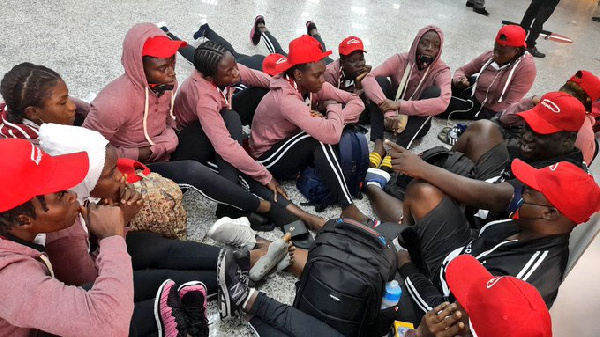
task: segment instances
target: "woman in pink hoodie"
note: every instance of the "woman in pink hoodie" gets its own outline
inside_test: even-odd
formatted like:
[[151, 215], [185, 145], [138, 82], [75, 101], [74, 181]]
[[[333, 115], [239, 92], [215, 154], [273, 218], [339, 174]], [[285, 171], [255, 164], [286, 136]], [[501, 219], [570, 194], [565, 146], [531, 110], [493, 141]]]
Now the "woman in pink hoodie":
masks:
[[[67, 190], [80, 183], [88, 172], [88, 155], [81, 153], [52, 157], [25, 140], [9, 139], [0, 141], [0, 172], [11, 172], [11, 179], [7, 179], [0, 184], [0, 281], [3, 285], [0, 294], [3, 303], [0, 307], [0, 336], [32, 336], [41, 331], [58, 336], [127, 336], [131, 318], [134, 309], [131, 259], [128, 254], [123, 232], [126, 219], [118, 206], [91, 207], [86, 210], [78, 203], [76, 194]], [[72, 227], [81, 212], [86, 216], [89, 230], [97, 236], [99, 241], [99, 252], [96, 263], [98, 278], [85, 289], [66, 285], [54, 276], [52, 266], [42, 246], [34, 243], [36, 235], [55, 232]], [[62, 261], [77, 269], [79, 260]]]
[[494, 49], [485, 52], [457, 70], [452, 81], [453, 95], [449, 105], [444, 113], [439, 116], [451, 119], [489, 119], [497, 115], [512, 104], [520, 101], [531, 88], [536, 76], [536, 67], [532, 56], [526, 51], [525, 32], [520, 26], [512, 25], [503, 26], [498, 32], [495, 41]]
[[[383, 114], [386, 129], [398, 133], [397, 143], [406, 148], [410, 148], [415, 140], [422, 138], [430, 128], [431, 118], [443, 112], [449, 104], [451, 93], [450, 83], [451, 79], [450, 69], [441, 58], [444, 39], [443, 32], [437, 27], [429, 25], [421, 29], [416, 36], [408, 52], [396, 54], [371, 71], [367, 77], [372, 76], [377, 78], [379, 85], [371, 85], [367, 80], [363, 86], [366, 94], [373, 104], [367, 105], [371, 114]], [[383, 136], [383, 128], [377, 128], [372, 138], [378, 139], [375, 150], [382, 158], [385, 153], [382, 142]]]
[[186, 188], [192, 188], [220, 204], [230, 205], [245, 213], [253, 212], [269, 214], [271, 210], [271, 203], [256, 196], [245, 189], [212, 172], [209, 168], [194, 160], [168, 161], [179, 143], [175, 128], [176, 121], [173, 112], [177, 82], [174, 68], [176, 51], [186, 43], [171, 40], [153, 23], [140, 23], [131, 28], [124, 39], [122, 61], [125, 73], [102, 89], [91, 105], [91, 110], [82, 126], [100, 132], [117, 150], [118, 156], [145, 162], [152, 171], [170, 179]]
[[[340, 139], [345, 124], [355, 123], [365, 106], [358, 96], [335, 88], [324, 80], [325, 65], [322, 59], [332, 52], [323, 52], [319, 43], [312, 37], [306, 35], [292, 41], [289, 46], [289, 57], [278, 64], [278, 71], [282, 74], [272, 78], [270, 84], [271, 90], [263, 99], [256, 110], [250, 141], [251, 154], [278, 179], [288, 179], [294, 176], [309, 165], [315, 165], [327, 186], [343, 209], [342, 215], [362, 221], [368, 219], [353, 203], [333, 147]], [[326, 113], [326, 118], [317, 111], [319, 108]], [[346, 103], [343, 109], [340, 103]]]

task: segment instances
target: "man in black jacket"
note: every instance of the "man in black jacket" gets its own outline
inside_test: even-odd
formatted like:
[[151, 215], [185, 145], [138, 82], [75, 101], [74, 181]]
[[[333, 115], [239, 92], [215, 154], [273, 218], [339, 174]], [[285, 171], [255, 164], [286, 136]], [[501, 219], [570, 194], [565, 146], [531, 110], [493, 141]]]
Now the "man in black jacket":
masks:
[[[549, 308], [556, 297], [568, 259], [569, 234], [576, 225], [586, 222], [595, 212], [600, 211], [600, 188], [589, 174], [569, 162], [560, 162], [542, 169], [537, 169], [520, 160], [514, 160], [511, 165], [512, 171], [522, 186], [516, 191], [509, 207], [511, 211], [508, 219], [491, 222], [477, 232], [468, 227], [464, 218], [460, 223], [447, 221], [438, 223], [418, 221], [416, 225], [405, 230], [402, 234], [411, 255], [399, 253], [399, 270], [405, 281], [406, 288], [419, 308], [426, 312], [449, 299], [450, 293], [446, 278], [446, 267], [455, 257], [466, 254], [474, 256], [491, 274], [498, 276], [512, 276], [527, 282], [536, 287]], [[454, 202], [446, 197], [440, 205]]]
[[[519, 232], [518, 224], [509, 219], [508, 214], [513, 211], [523, 192], [523, 181], [516, 179], [511, 166], [507, 167], [500, 176], [484, 181], [464, 177], [425, 162], [415, 154], [393, 144], [387, 144], [391, 149], [392, 163], [395, 171], [416, 178], [408, 187], [404, 204], [403, 225], [412, 226], [401, 234], [415, 261], [415, 267], [425, 273], [442, 290], [440, 269], [446, 257], [456, 249], [461, 248], [463, 253], [481, 254], [485, 257], [510, 254], [504, 248], [512, 252], [520, 252], [516, 262], [505, 259], [509, 264], [513, 263], [513, 269], [501, 269], [508, 275], [517, 276], [525, 267], [517, 263], [524, 257], [536, 264], [529, 250], [549, 251], [540, 262], [552, 260], [556, 265], [558, 277], [554, 283], [549, 281], [543, 297], [550, 306], [553, 301], [568, 254], [568, 229], [563, 237], [558, 236], [532, 243], [510, 242], [499, 244], [506, 238]], [[581, 153], [574, 146], [576, 135], [584, 120], [585, 109], [581, 103], [570, 95], [559, 93], [549, 93], [542, 98], [541, 103], [533, 109], [518, 113], [528, 124], [521, 138], [520, 158], [537, 168], [546, 167], [560, 161], [570, 162], [585, 175], [587, 171]], [[467, 149], [478, 143], [478, 133], [469, 128], [462, 137]], [[483, 227], [480, 233], [475, 232], [468, 224], [463, 205], [468, 208], [477, 208], [478, 212], [465, 212], [470, 215], [475, 214], [476, 228]], [[505, 220], [484, 225], [489, 218]], [[404, 268], [403, 276], [410, 276], [411, 268]], [[475, 244], [467, 244], [481, 235], [482, 239]], [[410, 279], [406, 286], [411, 291]], [[491, 242], [496, 242], [491, 246], [487, 245]]]

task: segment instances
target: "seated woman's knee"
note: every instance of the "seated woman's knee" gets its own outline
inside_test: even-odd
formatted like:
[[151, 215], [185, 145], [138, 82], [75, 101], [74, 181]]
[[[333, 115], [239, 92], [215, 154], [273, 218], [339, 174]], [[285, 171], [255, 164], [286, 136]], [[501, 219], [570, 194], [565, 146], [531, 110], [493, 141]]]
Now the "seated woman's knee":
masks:
[[443, 196], [443, 192], [433, 185], [423, 181], [413, 181], [408, 185], [406, 193], [406, 201], [418, 202], [419, 203], [426, 201], [429, 202], [436, 200], [442, 201], [441, 200]]

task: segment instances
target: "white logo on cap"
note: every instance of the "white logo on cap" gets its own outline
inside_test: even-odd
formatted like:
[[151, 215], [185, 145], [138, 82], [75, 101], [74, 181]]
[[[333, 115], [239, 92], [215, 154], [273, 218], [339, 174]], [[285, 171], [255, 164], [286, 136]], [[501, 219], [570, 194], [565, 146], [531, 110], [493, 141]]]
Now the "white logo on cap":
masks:
[[276, 64], [280, 64], [285, 62], [287, 59], [284, 57], [279, 58], [276, 62]]
[[557, 168], [559, 164], [560, 163], [556, 163], [556, 164], [549, 166], [549, 168], [551, 171], [555, 171]]
[[32, 144], [32, 148], [30, 156], [30, 159], [34, 162], [39, 166], [39, 164], [42, 158], [42, 154], [39, 148]]
[[560, 113], [561, 111], [561, 109], [553, 102], [547, 99], [543, 99], [540, 103], [548, 109], [554, 112], [555, 113]]
[[348, 45], [353, 44], [358, 44], [362, 43], [358, 40], [356, 39], [352, 39], [347, 42]]
[[502, 277], [495, 277], [489, 280], [488, 281], [486, 286], [488, 290], [489, 289], [496, 285], [497, 283]]

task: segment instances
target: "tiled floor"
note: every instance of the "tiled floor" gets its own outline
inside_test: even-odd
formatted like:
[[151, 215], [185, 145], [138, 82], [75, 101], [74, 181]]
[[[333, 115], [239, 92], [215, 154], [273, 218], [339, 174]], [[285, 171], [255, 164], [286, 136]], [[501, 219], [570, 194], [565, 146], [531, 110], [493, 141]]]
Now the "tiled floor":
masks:
[[[0, 6], [0, 21], [3, 25], [0, 40], [0, 74], [4, 74], [15, 64], [26, 61], [46, 65], [60, 73], [66, 81], [73, 95], [84, 98], [91, 92], [97, 92], [107, 83], [122, 73], [120, 61], [122, 40], [127, 30], [135, 23], [145, 21], [166, 21], [174, 33], [191, 40], [201, 18], [207, 18], [212, 28], [231, 41], [239, 51], [251, 54], [267, 52], [262, 46], [255, 47], [248, 42], [248, 33], [255, 15], [264, 14], [268, 27], [284, 46], [292, 39], [305, 32], [305, 22], [310, 19], [315, 21], [328, 47], [336, 52], [338, 43], [348, 35], [359, 35], [366, 43], [368, 63], [376, 65], [395, 53], [407, 51], [418, 29], [432, 23], [442, 28], [445, 33], [443, 58], [453, 70], [493, 46], [493, 39], [502, 20], [519, 21], [529, 1], [521, 0], [488, 1], [489, 17], [478, 15], [466, 8], [463, 0], [339, 0], [335, 1], [319, 0], [259, 0], [249, 1], [197, 0], [144, 1], [124, 0], [86, 1], [82, 0], [46, 1], [3, 0]], [[590, 21], [597, 0], [563, 0], [545, 28], [572, 37], [574, 44], [561, 44], [540, 40], [538, 48], [549, 55], [546, 59], [536, 61], [538, 73], [532, 92], [538, 94], [558, 89], [570, 75], [579, 69], [586, 69], [600, 75], [600, 60], [598, 45], [600, 38], [600, 23]], [[190, 216], [189, 225], [191, 238], [202, 241], [209, 225], [214, 221], [214, 205], [195, 194], [188, 193], [185, 197]], [[280, 301], [291, 303], [294, 291], [293, 284], [294, 280], [289, 274], [272, 276], [262, 290]], [[212, 336], [241, 336], [250, 335], [246, 328], [232, 323], [219, 323], [212, 306]], [[446, 121], [435, 121], [431, 132], [415, 150], [421, 150], [440, 143], [435, 136]], [[177, 66], [179, 81], [185, 79], [194, 68], [182, 60]], [[296, 203], [304, 201], [290, 183], [287, 187]], [[367, 199], [356, 201], [360, 208], [367, 213], [371, 211]], [[334, 218], [339, 212], [339, 208], [331, 207], [322, 215]], [[271, 239], [276, 234], [266, 233]]]

